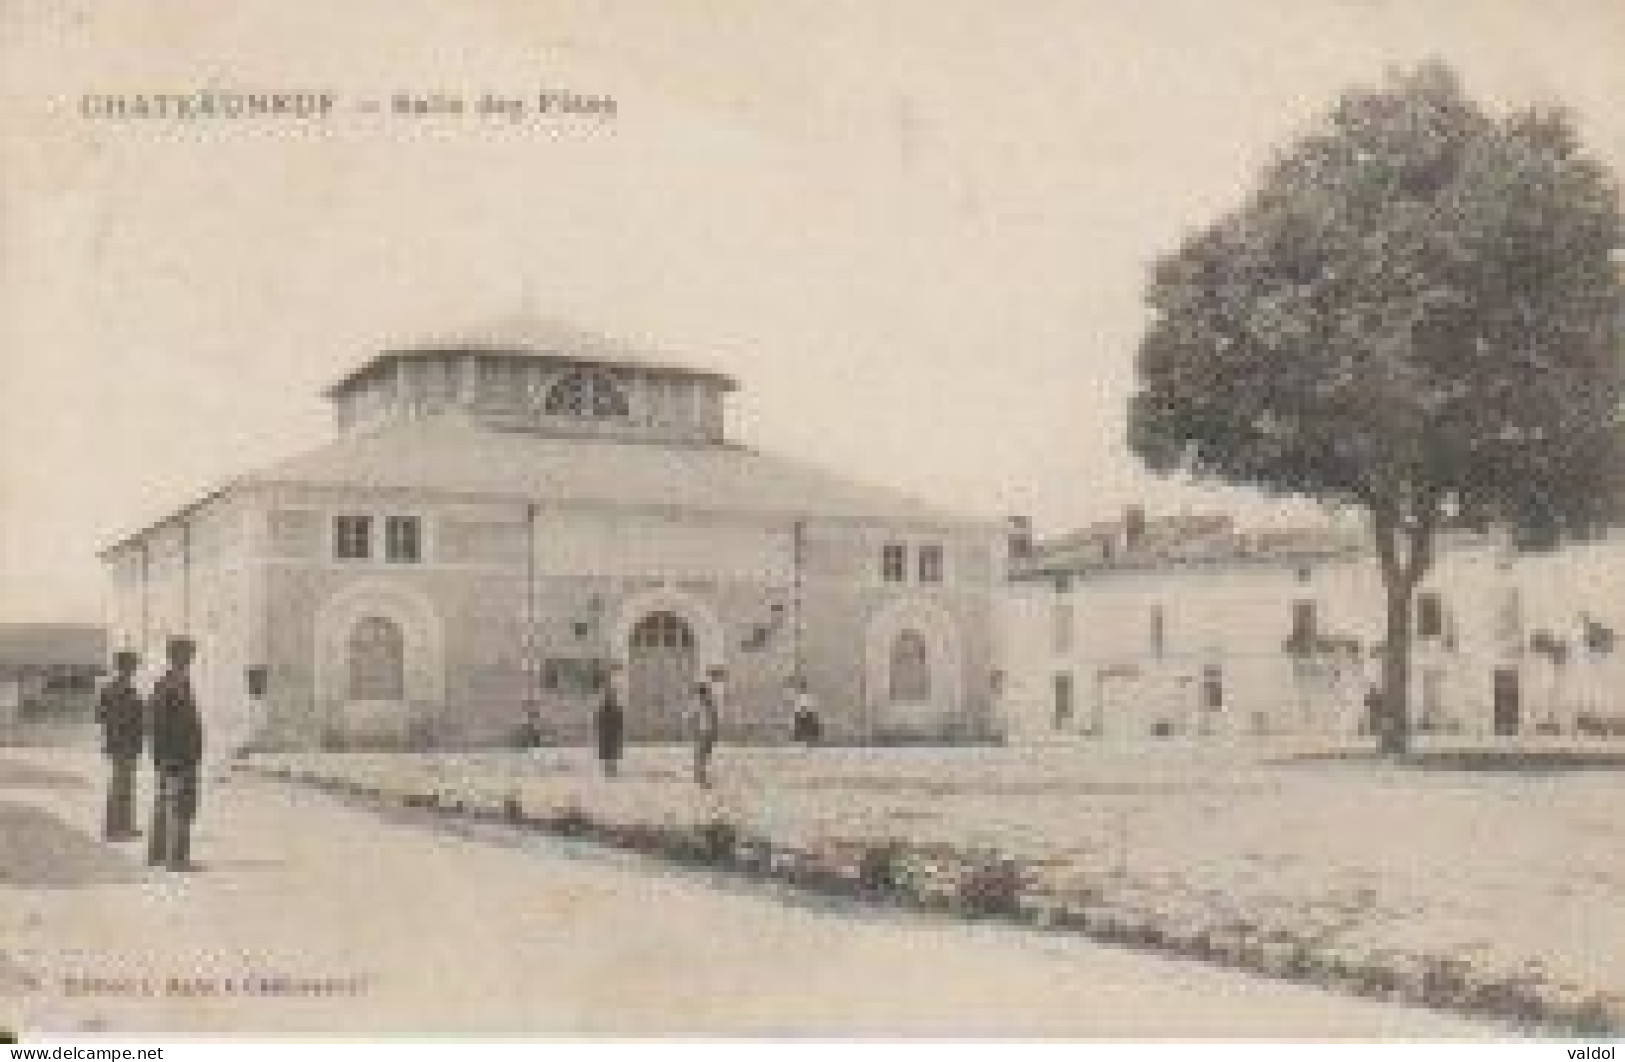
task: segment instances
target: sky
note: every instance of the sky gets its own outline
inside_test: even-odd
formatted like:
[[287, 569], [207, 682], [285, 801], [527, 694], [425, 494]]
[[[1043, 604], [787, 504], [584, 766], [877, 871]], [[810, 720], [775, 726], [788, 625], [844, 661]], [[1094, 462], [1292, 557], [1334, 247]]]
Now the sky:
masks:
[[[1244, 196], [1263, 163], [1347, 87], [1432, 57], [1454, 64], [1472, 93], [1493, 107], [1539, 101], [1571, 106], [1590, 150], [1625, 172], [1625, 5], [1611, 0], [740, 0], [234, 0], [0, 0], [0, 620], [97, 620], [104, 597], [96, 549], [237, 474], [324, 442], [332, 431], [321, 389], [383, 345], [534, 311], [739, 377], [730, 423], [734, 437], [983, 518], [1027, 513], [1042, 533], [1114, 516], [1125, 504], [1232, 511], [1249, 524], [1304, 520], [1306, 512], [1247, 492], [1152, 478], [1122, 443], [1149, 264]], [[204, 91], [331, 91], [340, 104], [328, 120], [113, 121], [80, 116], [82, 96]], [[393, 94], [529, 97], [556, 90], [615, 99], [613, 120], [393, 116]]]

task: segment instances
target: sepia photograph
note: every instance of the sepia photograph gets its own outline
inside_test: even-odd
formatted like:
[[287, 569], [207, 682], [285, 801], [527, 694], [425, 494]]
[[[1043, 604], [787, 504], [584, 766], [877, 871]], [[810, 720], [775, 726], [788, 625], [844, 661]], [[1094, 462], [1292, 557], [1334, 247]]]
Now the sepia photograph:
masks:
[[0, 1042], [154, 1044], [590, 1041], [1610, 1044], [1625, 1035], [1625, 88], [1625, 5], [1612, 0], [346, 0], [0, 0]]

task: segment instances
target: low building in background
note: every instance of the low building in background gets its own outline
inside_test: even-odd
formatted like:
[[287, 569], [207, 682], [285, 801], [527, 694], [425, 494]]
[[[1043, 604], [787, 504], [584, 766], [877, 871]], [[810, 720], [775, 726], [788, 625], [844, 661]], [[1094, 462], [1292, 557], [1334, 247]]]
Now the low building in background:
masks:
[[[1016, 740], [1068, 734], [1136, 738], [1170, 735], [1280, 734], [1359, 735], [1369, 728], [1365, 694], [1380, 678], [1385, 609], [1380, 573], [1364, 532], [1356, 528], [1240, 530], [1227, 515], [1184, 514], [1152, 520], [1131, 508], [1124, 519], [1037, 541], [1023, 522], [1011, 530], [1010, 590], [1001, 604], [1001, 647], [1007, 671], [1004, 705], [1006, 728]], [[1625, 553], [1618, 538], [1580, 544], [1545, 553], [1518, 552], [1497, 536], [1455, 535], [1443, 540], [1435, 568], [1416, 594], [1410, 704], [1418, 731], [1480, 736], [1625, 733], [1625, 675], [1612, 633], [1625, 623]]]
[[0, 623], [0, 742], [30, 739], [63, 727], [70, 727], [93, 722], [97, 678], [107, 669], [107, 630], [99, 625], [83, 624]]
[[823, 710], [832, 740], [979, 739], [992, 735], [993, 597], [1004, 576], [1001, 529], [733, 442], [724, 427], [729, 376], [657, 361], [620, 343], [546, 322], [519, 321], [467, 336], [425, 342], [375, 355], [328, 390], [340, 435], [324, 446], [236, 480], [107, 549], [115, 644], [158, 656], [165, 636], [187, 633], [199, 640], [198, 682], [205, 713], [258, 699], [262, 745], [479, 745], [509, 741], [530, 719], [553, 740], [583, 740], [607, 663], [625, 665], [628, 738], [635, 741], [677, 740], [694, 682], [720, 673], [725, 683], [725, 738], [786, 741], [790, 735], [789, 680], [802, 675]]

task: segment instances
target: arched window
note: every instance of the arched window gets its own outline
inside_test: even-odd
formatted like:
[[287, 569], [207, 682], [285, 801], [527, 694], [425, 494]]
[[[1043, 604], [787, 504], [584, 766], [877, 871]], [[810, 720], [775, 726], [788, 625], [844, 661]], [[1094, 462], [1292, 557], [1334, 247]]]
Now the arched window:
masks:
[[929, 700], [931, 695], [931, 679], [927, 644], [922, 635], [912, 630], [906, 630], [898, 636], [892, 647], [890, 674], [890, 688], [891, 700], [899, 702], [921, 702]]
[[350, 638], [350, 699], [355, 700], [398, 700], [404, 697], [404, 647], [401, 629], [395, 622], [383, 617], [369, 616], [358, 621], [352, 630]]
[[544, 411], [547, 415], [602, 418], [629, 416], [629, 405], [625, 392], [613, 379], [599, 372], [580, 371], [568, 375], [556, 383], [548, 390], [544, 404]]
[[632, 633], [631, 643], [634, 648], [641, 649], [647, 648], [692, 649], [694, 645], [692, 631], [683, 619], [671, 612], [658, 612], [648, 616], [638, 624]]

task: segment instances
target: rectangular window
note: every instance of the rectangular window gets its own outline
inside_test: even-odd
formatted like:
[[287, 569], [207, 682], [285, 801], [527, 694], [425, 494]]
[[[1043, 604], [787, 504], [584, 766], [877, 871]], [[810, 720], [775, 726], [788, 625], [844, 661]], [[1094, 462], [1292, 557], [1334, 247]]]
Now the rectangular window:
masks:
[[943, 550], [939, 544], [927, 544], [919, 546], [918, 563], [918, 574], [920, 583], [941, 583], [943, 579]]
[[907, 578], [907, 562], [906, 547], [898, 543], [888, 543], [883, 547], [882, 556], [882, 577], [884, 581], [895, 583], [905, 582]]
[[1202, 690], [1202, 702], [1205, 709], [1212, 711], [1222, 710], [1224, 703], [1224, 688], [1222, 667], [1218, 665], [1207, 665], [1203, 667]]
[[1165, 619], [1163, 607], [1155, 604], [1150, 611], [1150, 645], [1152, 655], [1160, 657], [1164, 654], [1166, 639]]
[[392, 562], [415, 563], [421, 560], [421, 544], [420, 521], [417, 516], [389, 516], [386, 522], [386, 559]]
[[1075, 709], [1074, 682], [1072, 674], [1068, 672], [1060, 672], [1053, 675], [1053, 728], [1058, 731], [1067, 729], [1073, 718]]
[[1053, 654], [1063, 654], [1072, 651], [1074, 632], [1074, 609], [1072, 599], [1065, 597], [1059, 597], [1054, 600], [1053, 606], [1051, 640]]
[[371, 517], [364, 515], [340, 515], [335, 518], [334, 532], [335, 538], [335, 555], [338, 559], [349, 560], [368, 559], [371, 555]]
[[1443, 604], [1439, 594], [1429, 592], [1420, 594], [1417, 601], [1417, 635], [1421, 638], [1438, 638], [1444, 635], [1444, 615]]

